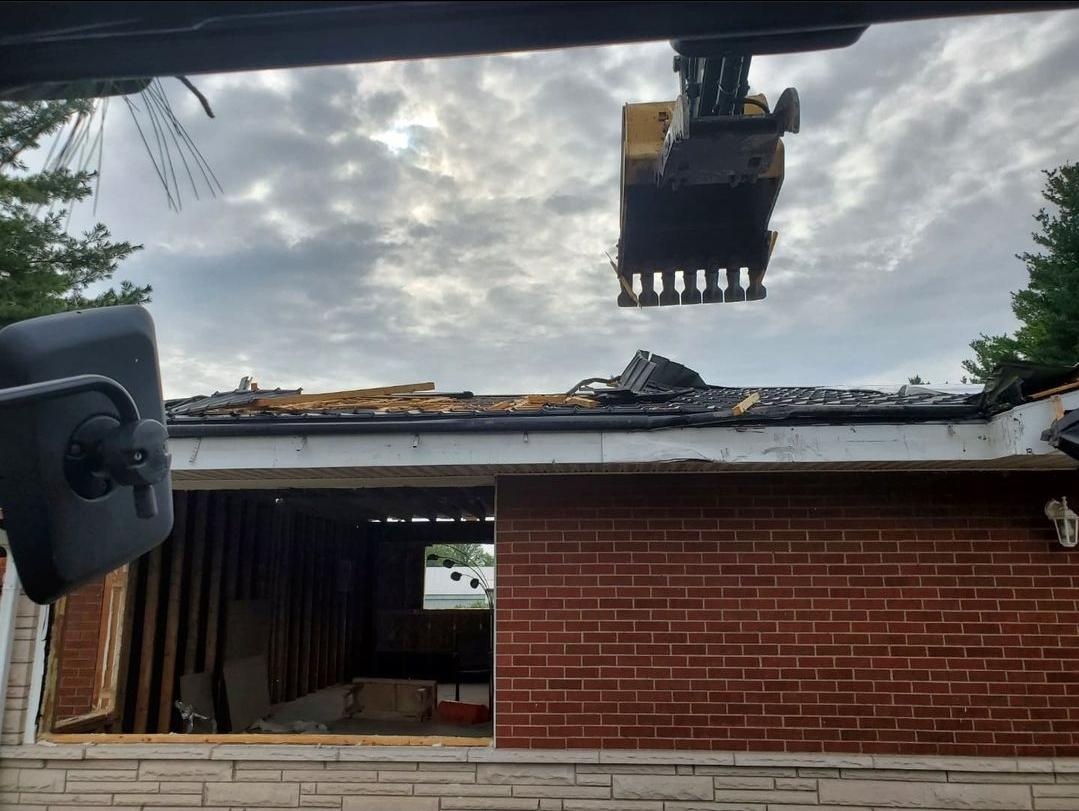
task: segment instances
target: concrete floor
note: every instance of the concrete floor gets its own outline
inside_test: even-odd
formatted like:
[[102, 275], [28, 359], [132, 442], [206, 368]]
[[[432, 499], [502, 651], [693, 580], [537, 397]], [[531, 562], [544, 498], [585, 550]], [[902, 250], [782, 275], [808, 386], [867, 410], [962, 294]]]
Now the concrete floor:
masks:
[[[493, 731], [491, 723], [469, 726], [463, 726], [405, 720], [375, 720], [343, 717], [344, 701], [348, 685], [341, 684], [332, 686], [292, 701], [276, 705], [267, 720], [280, 724], [286, 724], [298, 721], [309, 721], [325, 724], [329, 732], [338, 734], [379, 735], [490, 737]], [[488, 684], [461, 684], [461, 701], [488, 705]], [[455, 684], [438, 684], [438, 701], [454, 700]]]

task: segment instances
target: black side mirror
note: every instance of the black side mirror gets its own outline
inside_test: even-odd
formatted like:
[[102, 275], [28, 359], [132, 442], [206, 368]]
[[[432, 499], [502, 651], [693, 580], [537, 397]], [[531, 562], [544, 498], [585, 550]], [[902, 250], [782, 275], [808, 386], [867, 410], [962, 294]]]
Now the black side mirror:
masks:
[[27, 594], [37, 603], [51, 602], [82, 583], [136, 558], [165, 539], [172, 527], [171, 480], [153, 321], [146, 310], [135, 305], [57, 314], [18, 322], [0, 330], [0, 505], [14, 560]]

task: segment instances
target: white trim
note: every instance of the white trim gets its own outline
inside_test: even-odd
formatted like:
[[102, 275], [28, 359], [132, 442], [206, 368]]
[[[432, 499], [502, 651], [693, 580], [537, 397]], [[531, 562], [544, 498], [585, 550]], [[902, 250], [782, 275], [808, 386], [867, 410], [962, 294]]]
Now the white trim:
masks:
[[885, 468], [1072, 468], [1075, 463], [1039, 438], [1062, 409], [1079, 408], [1078, 391], [1056, 398], [1025, 404], [986, 421], [885, 424], [718, 426], [642, 431], [363, 434], [212, 437], [169, 440], [177, 485], [191, 487], [226, 479], [238, 486], [282, 487], [300, 481], [306, 487], [321, 486], [355, 486], [354, 482], [391, 478], [424, 479], [429, 487], [432, 477], [490, 476], [515, 472], [549, 473], [559, 469], [616, 470], [622, 465], [664, 470], [679, 464], [738, 469], [765, 466], [772, 469], [839, 466], [857, 469]]
[[23, 739], [24, 744], [32, 744], [36, 742], [40, 707], [44, 686], [46, 651], [52, 605], [39, 606], [37, 614], [37, 629], [33, 642], [33, 654], [26, 711], [24, 722]]
[[4, 547], [6, 554], [5, 570], [0, 598], [0, 724], [2, 724], [7, 706], [6, 702], [16, 623], [17, 600], [20, 589], [20, 585], [16, 568], [6, 534], [0, 531], [0, 544]]

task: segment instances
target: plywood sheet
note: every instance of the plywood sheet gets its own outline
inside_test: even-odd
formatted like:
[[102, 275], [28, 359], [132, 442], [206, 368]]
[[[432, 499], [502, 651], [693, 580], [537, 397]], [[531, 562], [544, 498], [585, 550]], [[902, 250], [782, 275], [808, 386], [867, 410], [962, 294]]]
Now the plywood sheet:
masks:
[[232, 731], [241, 733], [257, 721], [269, 715], [271, 708], [268, 685], [268, 670], [266, 654], [257, 655], [225, 662], [223, 667], [226, 697]]
[[226, 662], [261, 655], [265, 656], [268, 651], [271, 617], [270, 600], [231, 600], [227, 603], [226, 627], [224, 647], [224, 658]]

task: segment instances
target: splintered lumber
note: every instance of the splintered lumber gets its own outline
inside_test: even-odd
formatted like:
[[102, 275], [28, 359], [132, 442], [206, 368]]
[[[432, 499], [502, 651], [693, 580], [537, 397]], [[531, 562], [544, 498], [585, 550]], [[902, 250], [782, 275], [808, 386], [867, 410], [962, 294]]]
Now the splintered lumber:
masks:
[[241, 408], [258, 410], [355, 411], [359, 410], [392, 413], [419, 412], [476, 412], [518, 410], [525, 411], [541, 409], [544, 405], [590, 408], [598, 407], [598, 401], [586, 395], [546, 394], [531, 394], [514, 396], [487, 406], [483, 400], [476, 402], [472, 397], [419, 393], [433, 388], [432, 382], [330, 393], [259, 399]]
[[1043, 399], [1050, 396], [1067, 392], [1079, 387], [1079, 378], [1067, 383], [1031, 394], [1028, 399], [1033, 400]]
[[293, 395], [285, 397], [269, 398], [263, 398], [252, 401], [249, 407], [262, 408], [274, 408], [288, 406], [309, 406], [315, 403], [327, 403], [375, 398], [387, 395], [402, 393], [410, 393], [433, 390], [435, 386], [433, 382], [422, 382], [417, 383], [322, 393]]
[[[345, 401], [327, 401], [318, 403], [316, 407], [320, 409], [328, 409], [332, 408], [353, 410], [360, 409], [365, 410], [395, 412], [424, 411], [443, 411], [461, 408], [462, 402], [459, 398], [432, 396], [406, 397], [364, 398], [352, 399]], [[467, 410], [474, 410], [473, 406], [466, 406]]]
[[48, 660], [45, 672], [46, 678], [40, 728], [44, 730], [51, 730], [57, 720], [57, 693], [59, 674], [59, 654], [66, 626], [67, 597], [61, 597], [51, 608], [50, 633], [54, 641], [49, 647]]
[[115, 720], [114, 712], [109, 711], [93, 711], [86, 714], [63, 719], [54, 724], [52, 731], [58, 734], [77, 733], [89, 733], [99, 729], [103, 729]]
[[527, 404], [534, 405], [564, 405], [571, 401], [580, 404], [586, 403], [594, 405], [593, 402], [581, 397], [573, 396], [568, 396], [564, 394], [529, 394], [522, 398]]
[[514, 398], [503, 400], [486, 407], [484, 411], [505, 411], [509, 410], [522, 411], [540, 410], [544, 405], [561, 406], [576, 406], [588, 408], [594, 408], [600, 405], [597, 401], [584, 396], [559, 394], [530, 394]]
[[753, 392], [730, 409], [733, 416], [741, 416], [746, 412], [754, 405], [760, 401], [760, 392]]
[[95, 670], [93, 711], [112, 712], [118, 707], [117, 696], [122, 678], [121, 664], [123, 660], [125, 648], [130, 647], [124, 642], [130, 637], [125, 635], [129, 602], [129, 567], [124, 565], [106, 575], [104, 581], [102, 609], [98, 640], [99, 661]]
[[[117, 719], [124, 720], [127, 704], [126, 699], [129, 688], [131, 658], [133, 654], [133, 641], [136, 624], [137, 586], [141, 563], [137, 560], [124, 567], [125, 573], [123, 620], [117, 645], [119, 652], [113, 705]], [[43, 722], [42, 729], [49, 729]], [[49, 716], [45, 715], [43, 721]]]

